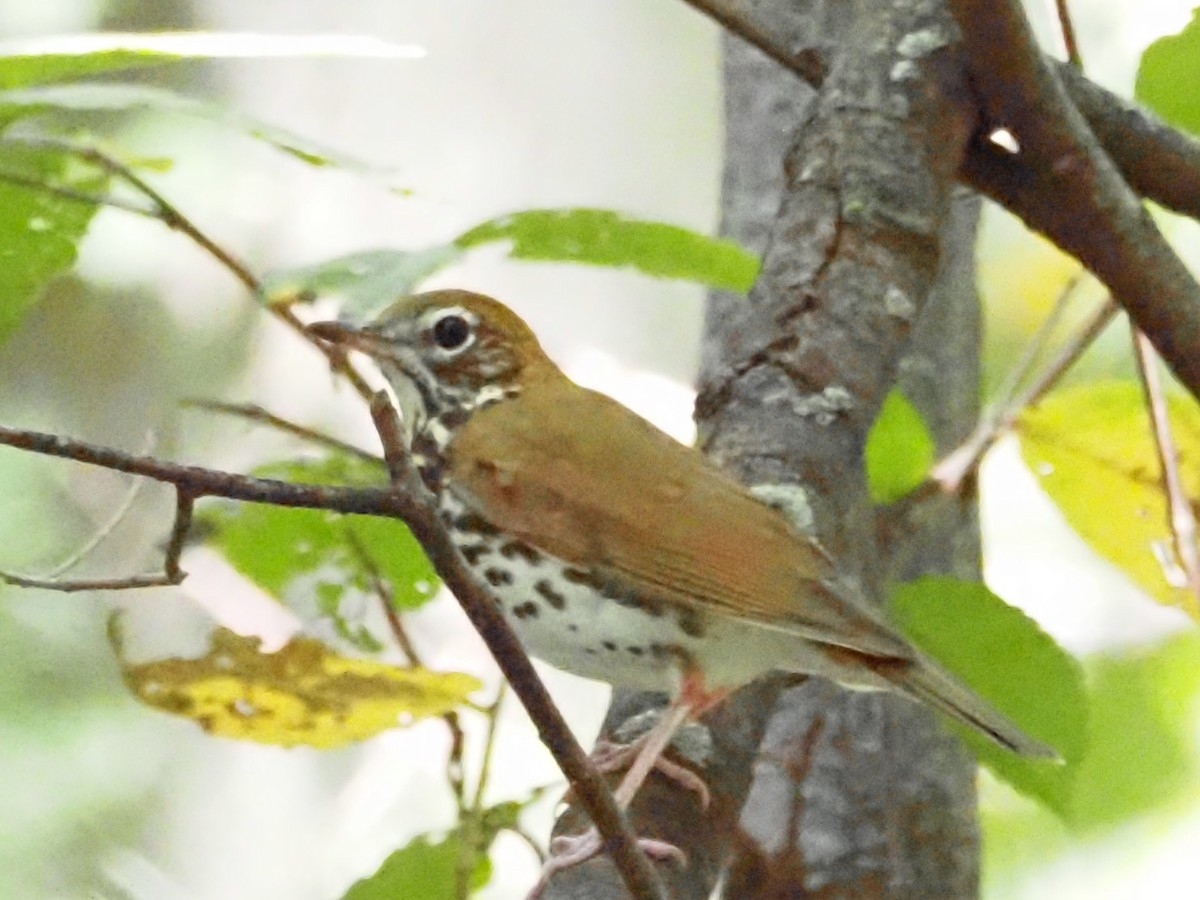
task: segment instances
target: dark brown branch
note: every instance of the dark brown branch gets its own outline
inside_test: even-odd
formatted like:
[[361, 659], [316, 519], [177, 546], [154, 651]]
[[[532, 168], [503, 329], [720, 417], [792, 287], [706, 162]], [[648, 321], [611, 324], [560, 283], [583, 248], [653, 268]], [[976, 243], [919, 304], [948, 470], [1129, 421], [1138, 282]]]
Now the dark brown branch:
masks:
[[[1018, 8], [988, 0], [952, 3], [968, 31], [968, 54], [986, 68], [978, 73], [976, 86], [995, 92], [1016, 67], [1027, 73], [1036, 72], [1036, 89], [1009, 92], [1008, 116], [997, 116], [978, 132], [961, 164], [960, 177], [976, 189], [1001, 203], [1095, 272], [1154, 342], [1157, 350], [1189, 389], [1200, 395], [1200, 288], [1172, 251], [1112, 163], [1122, 166], [1133, 188], [1169, 208], [1200, 217], [1200, 144], [1098, 87], [1068, 65], [1051, 66], [1029, 41]], [[824, 21], [816, 4], [743, 3], [732, 0], [687, 0], [813, 84], [820, 85], [840, 29], [847, 27], [834, 18]], [[1003, 125], [1013, 126], [1025, 151], [1038, 151], [1030, 160], [1005, 152], [985, 139], [989, 129]], [[1082, 116], [1087, 116], [1114, 160], [1106, 158]], [[1039, 127], [1065, 139], [1039, 146]], [[1024, 127], [1018, 127], [1012, 115], [1025, 116]]]
[[1027, 166], [1047, 174], [1050, 189], [1035, 207], [1041, 214], [1031, 222], [1079, 260], [1104, 283], [1191, 392], [1200, 397], [1200, 286], [1164, 239], [1140, 201], [1109, 158], [1070, 99], [1060, 79], [1038, 50], [1019, 4], [1012, 0], [949, 0], [959, 24], [979, 89], [993, 125], [1006, 127], [1015, 134]]
[[[504, 676], [524, 706], [546, 747], [550, 750], [585, 810], [603, 837], [624, 882], [635, 898], [667, 898], [647, 857], [639, 849], [625, 814], [618, 808], [606, 784], [568, 728], [533, 667], [528, 655], [491, 598], [475, 584], [446, 532], [439, 527], [421, 544], [490, 650]], [[370, 408], [383, 444], [394, 484], [399, 491], [425, 491], [412, 467], [397, 414], [382, 392], [373, 396]], [[431, 503], [423, 508], [437, 520]]]
[[70, 592], [113, 590], [122, 590], [179, 585], [187, 575], [180, 567], [180, 558], [192, 521], [194, 497], [189, 490], [176, 487], [176, 511], [172, 528], [165, 551], [162, 572], [119, 578], [93, 579], [80, 579], [38, 578], [0, 572], [0, 580], [15, 586]]
[[[1200, 218], [1200, 141], [1167, 125], [1151, 113], [1095, 84], [1070, 64], [1051, 62], [1072, 99], [1131, 186], [1140, 194], [1169, 209], [1194, 218]], [[781, 4], [736, 0], [687, 0], [685, 1], [805, 80], [816, 89], [823, 82], [839, 32], [851, 17], [839, 16], [813, 1]], [[975, 188], [1005, 206], [1036, 228], [1023, 207], [1003, 200], [1013, 194], [1013, 182], [1028, 182], [1031, 176], [1011, 157], [1001, 164], [977, 158], [983, 147], [977, 146], [967, 158], [962, 177]]]
[[[51, 434], [0, 426], [0, 444], [149, 478], [176, 486], [181, 500], [171, 544], [179, 543], [180, 518], [189, 516], [192, 499], [209, 496], [292, 507], [318, 508], [336, 512], [381, 515], [403, 520], [421, 544], [441, 578], [456, 596], [530, 715], [541, 737], [609, 846], [632, 894], [643, 900], [666, 900], [666, 895], [602, 779], [568, 729], [515, 636], [483, 590], [475, 584], [429, 501], [391, 488], [353, 488], [293, 483], [256, 478], [139, 456]], [[399, 423], [393, 410], [389, 418], [378, 401], [371, 408], [377, 419], [396, 484], [413, 485], [413, 473], [400, 439]]]
[[183, 406], [216, 412], [261, 423], [285, 433], [293, 435], [311, 443], [341, 452], [371, 463], [383, 463], [378, 455], [365, 450], [355, 445], [299, 424], [271, 412], [258, 404], [240, 404], [200, 399], [184, 400]]

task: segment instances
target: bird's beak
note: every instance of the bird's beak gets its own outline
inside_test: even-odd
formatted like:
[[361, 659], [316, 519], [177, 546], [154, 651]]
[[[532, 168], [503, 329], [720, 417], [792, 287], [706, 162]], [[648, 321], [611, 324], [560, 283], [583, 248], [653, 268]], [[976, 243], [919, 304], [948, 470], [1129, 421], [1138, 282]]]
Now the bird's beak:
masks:
[[364, 328], [335, 321], [321, 321], [306, 326], [305, 331], [324, 342], [341, 345], [347, 348], [359, 350], [370, 355], [377, 355], [381, 348], [382, 340], [380, 336]]

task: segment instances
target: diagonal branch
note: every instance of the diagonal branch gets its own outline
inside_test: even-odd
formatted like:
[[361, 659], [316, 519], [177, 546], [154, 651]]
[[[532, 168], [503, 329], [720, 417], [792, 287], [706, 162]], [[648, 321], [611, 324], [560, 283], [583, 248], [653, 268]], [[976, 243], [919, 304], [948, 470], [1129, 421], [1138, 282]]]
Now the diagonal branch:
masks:
[[[497, 612], [488, 594], [474, 582], [426, 494], [399, 490], [392, 487], [366, 488], [291, 483], [252, 477], [131, 454], [52, 434], [0, 426], [0, 444], [137, 475], [175, 486], [179, 498], [176, 522], [168, 548], [167, 576], [182, 578], [177, 562], [195, 499], [208, 496], [291, 507], [317, 508], [337, 512], [387, 516], [403, 520], [421, 544], [437, 572], [465, 610], [532, 719], [541, 737], [604, 838], [633, 896], [642, 900], [667, 900], [651, 866], [636, 845], [636, 839], [602, 779], [568, 729], [511, 629]], [[413, 487], [417, 477], [405, 450], [394, 409], [377, 399], [372, 404], [395, 484]], [[99, 588], [136, 585], [100, 583]]]
[[187, 575], [180, 567], [180, 558], [191, 524], [195, 496], [190, 489], [176, 486], [176, 512], [164, 556], [162, 572], [120, 578], [63, 580], [56, 577], [39, 578], [0, 572], [0, 581], [19, 587], [36, 588], [66, 592], [121, 590], [179, 585]]
[[[1155, 227], [1130, 187], [1171, 209], [1200, 219], [1200, 142], [1178, 132], [1137, 107], [1106, 92], [1070, 66], [1048, 62], [1032, 42], [1017, 4], [998, 0], [958, 0], [950, 4], [963, 27], [968, 57], [979, 65], [975, 86], [993, 98], [1005, 95], [1003, 113], [980, 125], [960, 166], [959, 177], [985, 195], [997, 201], [1082, 262], [1104, 282], [1192, 393], [1200, 393], [1200, 288]], [[724, 0], [686, 0], [815, 86], [822, 84], [841, 34], [855, 20], [815, 2], [789, 4]], [[985, 136], [1000, 125], [1011, 126], [1022, 143], [1021, 155], [1005, 153]], [[953, 57], [943, 68], [949, 85], [956, 76]]]
[[948, 0], [959, 23], [978, 89], [990, 115], [990, 124], [1012, 130], [1030, 167], [1047, 173], [1051, 189], [1036, 225], [1098, 276], [1193, 394], [1200, 396], [1200, 294], [1200, 286], [1174, 252], [1072, 102], [1061, 80], [1037, 48], [1021, 7], [1013, 0]]

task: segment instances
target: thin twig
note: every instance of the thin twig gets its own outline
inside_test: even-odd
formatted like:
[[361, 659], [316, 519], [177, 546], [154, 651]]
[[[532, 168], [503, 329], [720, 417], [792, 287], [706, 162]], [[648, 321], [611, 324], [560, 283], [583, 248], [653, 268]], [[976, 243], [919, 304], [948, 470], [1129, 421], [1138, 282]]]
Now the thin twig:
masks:
[[[23, 138], [16, 142], [26, 146], [69, 154], [95, 166], [124, 182], [150, 203], [149, 210], [104, 196], [87, 199], [158, 220], [170, 229], [180, 232], [207, 253], [238, 280], [257, 298], [264, 298], [262, 281], [231, 252], [227, 250], [201, 229], [186, 215], [124, 162], [94, 146], [81, 145], [53, 138]], [[372, 390], [360, 373], [353, 367], [343, 349], [325, 344], [313, 338], [288, 306], [283, 304], [267, 304], [268, 311], [323, 354], [333, 370], [345, 377], [364, 400], [371, 396]], [[66, 196], [60, 187], [26, 182], [29, 187], [48, 190], [60, 196]], [[85, 195], [77, 195], [70, 199], [83, 200]]]
[[1051, 310], [1024, 346], [1020, 356], [997, 391], [993, 407], [1001, 411], [1011, 408], [1021, 384], [1027, 380], [1037, 361], [1048, 345], [1064, 315], [1076, 290], [1082, 282], [1083, 272], [1077, 269], [1067, 280], [1057, 295]]
[[1179, 467], [1179, 454], [1173, 438], [1168, 406], [1156, 357], [1148, 340], [1140, 331], [1133, 329], [1133, 338], [1139, 373], [1142, 381], [1160, 465], [1163, 490], [1168, 502], [1169, 520], [1177, 558], [1182, 569], [1187, 588], [1200, 601], [1200, 550], [1197, 545], [1197, 525], [1192, 505], [1183, 485]]
[[479, 773], [471, 801], [468, 806], [459, 806], [462, 835], [455, 864], [454, 888], [456, 900], [467, 900], [470, 894], [470, 879], [479, 855], [488, 849], [483, 844], [484, 805], [483, 797], [489, 779], [491, 760], [494, 749], [498, 723], [498, 712], [506, 691], [502, 682], [496, 699], [485, 711], [487, 725]]
[[958, 23], [976, 87], [986, 108], [989, 128], [1007, 127], [1016, 137], [1025, 166], [1049, 179], [1040, 198], [1026, 198], [1038, 208], [1028, 208], [1021, 214], [1037, 213], [1036, 227], [1053, 235], [1055, 242], [1091, 270], [1151, 340], [1158, 352], [1192, 394], [1200, 397], [1200, 357], [1194, 350], [1200, 343], [1200, 284], [1174, 251], [1072, 101], [1057, 70], [1048, 64], [1037, 45], [1018, 0], [948, 0], [948, 5]]
[[364, 461], [379, 464], [384, 463], [380, 456], [355, 445], [299, 424], [269, 411], [257, 404], [241, 404], [201, 399], [190, 399], [182, 401], [182, 406], [220, 413], [261, 423], [281, 431], [301, 438], [309, 442], [351, 455]]
[[976, 470], [983, 456], [1001, 436], [1010, 429], [1021, 411], [1037, 402], [1057, 382], [1099, 335], [1115, 315], [1119, 307], [1108, 297], [1047, 364], [1038, 377], [1022, 392], [1014, 397], [1003, 407], [986, 416], [968, 438], [934, 465], [930, 470], [929, 479], [947, 493], [957, 492], [968, 475]]
[[[634, 897], [666, 900], [666, 893], [646, 856], [641, 851], [624, 813], [620, 810], [606, 784], [568, 728], [533, 667], [526, 652], [489, 595], [474, 582], [448, 534], [439, 527], [435, 547], [426, 546], [432, 561], [447, 563], [443, 577], [492, 654], [503, 675], [521, 701], [543, 741], [566, 776], [582, 806], [607, 844], [619, 874]], [[399, 416], [382, 391], [372, 398], [371, 409], [395, 486], [401, 491], [415, 488], [420, 482], [407, 451]]]
[[[85, 559], [104, 541], [127, 516], [145, 483], [140, 480], [134, 480], [130, 485], [126, 495], [106, 522], [101, 525], [89, 540], [44, 576], [48, 580], [58, 579], [64, 574], [81, 563]], [[154, 435], [151, 431], [145, 452], [152, 451], [154, 444]]]
[[74, 202], [88, 205], [110, 207], [157, 221], [161, 221], [159, 216], [153, 211], [135, 203], [112, 195], [95, 193], [60, 185], [52, 184], [38, 178], [15, 172], [0, 169], [0, 181], [32, 189]]
[[187, 575], [180, 567], [180, 556], [192, 522], [193, 496], [189, 490], [177, 487], [176, 491], [177, 505], [173, 525], [164, 556], [162, 572], [116, 578], [80, 579], [60, 579], [52, 575], [48, 577], [36, 577], [4, 572], [0, 572], [0, 580], [15, 586], [51, 590], [68, 593], [87, 591], [124, 590], [179, 585]]
[[1073, 22], [1068, 5], [1068, 0], [1054, 0], [1056, 12], [1060, 28], [1060, 32], [1069, 65], [1082, 70], [1082, 60], [1078, 42]]

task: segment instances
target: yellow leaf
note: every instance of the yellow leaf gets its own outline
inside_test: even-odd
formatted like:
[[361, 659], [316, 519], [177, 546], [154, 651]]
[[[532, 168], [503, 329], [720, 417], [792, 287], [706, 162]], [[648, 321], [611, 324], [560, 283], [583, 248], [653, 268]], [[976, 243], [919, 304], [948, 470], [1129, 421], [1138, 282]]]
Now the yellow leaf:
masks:
[[[1022, 414], [1018, 423], [1022, 452], [1027, 464], [1073, 527], [1092, 547], [1119, 567], [1159, 602], [1184, 608], [1190, 615], [1200, 618], [1198, 599], [1184, 588], [1175, 555], [1166, 502], [1161, 483], [1161, 471], [1142, 391], [1134, 382], [1100, 382], [1059, 391]], [[1200, 493], [1200, 409], [1184, 397], [1170, 397], [1167, 404], [1178, 452], [1181, 482], [1194, 509]]]
[[209, 651], [200, 658], [172, 658], [135, 665], [120, 660], [127, 685], [141, 701], [160, 710], [192, 718], [211, 734], [284, 746], [302, 744], [322, 748], [333, 748], [367, 738], [390, 728], [453, 709], [481, 685], [474, 677], [457, 673], [437, 673], [418, 668], [402, 668], [374, 661], [339, 656], [316, 639], [296, 637], [275, 653], [263, 653], [260, 640], [219, 628], [213, 634]]

